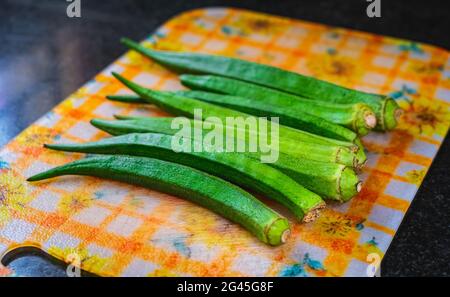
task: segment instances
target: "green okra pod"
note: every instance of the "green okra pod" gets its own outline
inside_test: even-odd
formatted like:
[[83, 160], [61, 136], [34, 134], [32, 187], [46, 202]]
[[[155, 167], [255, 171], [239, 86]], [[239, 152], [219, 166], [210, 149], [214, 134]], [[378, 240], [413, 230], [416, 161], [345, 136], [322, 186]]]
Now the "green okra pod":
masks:
[[37, 181], [64, 175], [85, 175], [112, 179], [153, 189], [187, 199], [215, 212], [228, 219], [239, 224], [249, 231], [262, 241], [271, 245], [279, 245], [287, 241], [290, 233], [289, 225], [286, 219], [240, 188], [223, 180], [192, 168], [182, 165], [152, 158], [117, 155], [113, 156], [97, 156], [79, 160], [47, 171], [28, 178], [28, 181]]
[[[348, 166], [359, 167], [357, 156], [360, 151], [355, 154], [348, 149], [343, 147], [337, 146], [322, 145], [303, 143], [280, 137], [278, 144], [279, 146], [278, 151], [297, 157], [302, 158], [325, 162], [334, 162]], [[114, 135], [122, 135], [132, 133], [161, 133], [170, 135], [174, 135], [178, 130], [170, 127], [174, 118], [164, 118], [148, 117], [130, 120], [111, 121], [98, 119], [92, 119], [91, 124], [100, 129]], [[263, 133], [249, 129], [239, 129], [238, 127], [224, 126], [224, 130], [232, 129], [234, 135], [242, 134], [246, 134], [260, 137]], [[194, 127], [193, 120], [191, 120], [191, 127]], [[265, 137], [270, 139], [270, 136]]]
[[[277, 107], [272, 107], [270, 115], [276, 116], [279, 115], [281, 123], [282, 124], [296, 128], [302, 129], [308, 132], [317, 134], [325, 137], [346, 139], [356, 144], [360, 148], [357, 152], [352, 166], [358, 168], [362, 168], [366, 161], [366, 156], [364, 149], [360, 140], [355, 133], [345, 128], [320, 119], [318, 120], [312, 116], [305, 114], [299, 120], [298, 113], [291, 117], [289, 115], [290, 111], [284, 111], [277, 114], [278, 110]], [[200, 99], [213, 100], [219, 97], [225, 96], [227, 98], [238, 101], [240, 105], [248, 104], [254, 107], [253, 101], [251, 102], [247, 99], [238, 97], [214, 94], [200, 91], [179, 91], [186, 96]], [[142, 103], [146, 101], [138, 96], [122, 96], [107, 96], [108, 99], [115, 101], [134, 103]], [[147, 117], [137, 117], [116, 115], [116, 118], [121, 119], [140, 120], [149, 118]], [[264, 113], [258, 114], [254, 108], [252, 110], [248, 110], [248, 113], [254, 112], [253, 114], [261, 116], [268, 116]], [[291, 147], [289, 154], [295, 154], [297, 149]], [[109, 125], [111, 129], [118, 123], [112, 123], [105, 127], [107, 130]], [[307, 151], [303, 151], [303, 155], [296, 155], [305, 158], [304, 154]], [[313, 160], [320, 160], [319, 159], [312, 157]], [[222, 97], [216, 100], [224, 100]], [[283, 147], [279, 149], [283, 152]], [[140, 132], [135, 130], [131, 130], [135, 132]], [[329, 160], [322, 160], [320, 161], [331, 161]], [[296, 139], [294, 137], [289, 139]], [[241, 110], [245, 112], [247, 110]]]
[[[194, 110], [197, 109], [201, 110], [203, 119], [211, 117], [216, 117], [224, 121], [229, 117], [246, 119], [253, 117], [247, 114], [194, 99], [170, 93], [148, 89], [142, 87], [113, 72], [114, 76], [145, 100], [156, 105], [170, 113], [180, 116], [193, 117], [195, 116]], [[361, 159], [351, 153], [359, 151], [359, 147], [350, 142], [345, 142], [320, 136], [310, 133], [283, 126], [279, 126], [279, 130], [280, 138], [290, 139], [294, 142], [298, 142], [298, 145], [292, 144], [289, 149], [298, 151], [303, 154], [302, 157], [308, 157], [312, 159], [322, 161], [322, 157], [315, 157], [325, 155], [345, 165], [352, 166], [357, 166], [365, 161], [365, 156]], [[295, 146], [301, 146], [300, 150]]]
[[[360, 188], [360, 183], [354, 170], [350, 167], [338, 164], [325, 162], [319, 162], [301, 158], [296, 158], [281, 151], [278, 155], [278, 160], [269, 166], [277, 168], [306, 188], [326, 198], [341, 201], [347, 201], [359, 192]], [[93, 125], [113, 135], [122, 135], [130, 133], [141, 133], [145, 132], [160, 133], [170, 135], [175, 135], [179, 129], [172, 129], [171, 124], [172, 118], [146, 118], [146, 121], [136, 122], [128, 120], [120, 121], [112, 121], [97, 119], [92, 120]], [[255, 153], [247, 153], [249, 156], [257, 159], [260, 158], [260, 152]], [[205, 136], [210, 130], [206, 129], [202, 129], [201, 133]], [[248, 135], [243, 132], [244, 140], [247, 141]], [[237, 138], [240, 136], [237, 132], [232, 134]], [[193, 120], [191, 120], [191, 126], [194, 127]], [[194, 133], [190, 136], [194, 139]]]
[[332, 83], [271, 66], [228, 57], [195, 53], [186, 53], [166, 51], [161, 51], [150, 49], [128, 39], [122, 39], [122, 43], [128, 47], [138, 52], [163, 65], [179, 72], [213, 74], [245, 81], [316, 100], [337, 103], [364, 103], [370, 106], [376, 114], [377, 118], [377, 125], [375, 129], [383, 131], [391, 130], [396, 127], [401, 110], [395, 100], [387, 96], [383, 95], [368, 93], [343, 87]]
[[[116, 73], [112, 74], [126, 86], [140, 96], [149, 103], [154, 104], [170, 113], [180, 116], [194, 117], [194, 109], [201, 109], [205, 118], [212, 116], [222, 119], [226, 119], [228, 117], [241, 117], [243, 118], [252, 117], [252, 115], [205, 102], [195, 99], [175, 94], [171, 92], [159, 91], [145, 88], [128, 80]], [[358, 148], [353, 143], [346, 141], [341, 141], [324, 137], [289, 127], [280, 126], [280, 132], [291, 138], [300, 141], [321, 144], [328, 144], [344, 146], [355, 149], [355, 152]], [[108, 96], [107, 98], [112, 98]]]
[[312, 100], [290, 94], [266, 87], [234, 79], [211, 75], [181, 75], [180, 79], [182, 83], [190, 88], [231, 95], [227, 96], [206, 92], [184, 91], [178, 92], [182, 95], [221, 105], [226, 107], [235, 109], [252, 114], [258, 113], [264, 115], [277, 114], [280, 118], [280, 123], [284, 119], [290, 119], [285, 123], [293, 125], [292, 127], [305, 130], [312, 125], [312, 128], [325, 126], [324, 120], [337, 124], [333, 127], [326, 129], [327, 134], [331, 132], [336, 136], [345, 137], [344, 139], [353, 141], [357, 135], [348, 136], [348, 131], [343, 131], [344, 128], [336, 125], [341, 125], [351, 129], [359, 135], [366, 135], [376, 124], [376, 116], [370, 107], [364, 103], [348, 104], [339, 104]]
[[[357, 134], [349, 129], [302, 111], [298, 112], [290, 108], [285, 108], [278, 105], [270, 106], [261, 102], [241, 97], [213, 93], [201, 91], [178, 91], [177, 93], [184, 96], [223, 106], [257, 116], [262, 117], [279, 117], [281, 125], [287, 126], [329, 138], [346, 141], [353, 142], [358, 138]], [[128, 96], [117, 95], [115, 96], [107, 96], [110, 100], [129, 103], [148, 103], [138, 96]], [[126, 118], [119, 116], [120, 120]]]
[[[204, 171], [260, 193], [280, 203], [290, 210], [298, 220], [306, 222], [314, 220], [325, 205], [320, 196], [308, 190], [283, 173], [268, 165], [255, 160], [243, 154], [235, 153], [217, 153], [205, 151], [196, 152], [195, 150], [175, 152], [173, 147], [174, 137], [169, 135], [153, 133], [142, 133], [138, 134], [129, 134], [105, 139], [95, 142], [80, 144], [50, 144], [45, 146], [48, 148], [63, 151], [99, 154], [115, 154], [139, 156], [156, 158], [189, 166]], [[192, 148], [195, 141], [189, 140]]]

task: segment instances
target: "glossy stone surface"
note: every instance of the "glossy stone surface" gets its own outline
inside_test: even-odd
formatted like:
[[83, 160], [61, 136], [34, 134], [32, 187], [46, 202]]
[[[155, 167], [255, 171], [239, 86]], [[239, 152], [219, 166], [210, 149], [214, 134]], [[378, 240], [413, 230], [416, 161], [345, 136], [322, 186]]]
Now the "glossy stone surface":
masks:
[[[135, 39], [141, 39], [169, 18], [183, 11], [197, 7], [218, 6], [234, 6], [307, 20], [425, 42], [450, 49], [450, 41], [448, 36], [449, 20], [443, 1], [382, 1], [382, 18], [370, 20], [365, 13], [367, 2], [359, 0], [333, 1], [318, 0], [252, 1], [90, 1], [82, 0], [82, 17], [70, 19], [66, 14], [67, 2], [62, 0], [44, 1], [26, 0], [2, 1], [0, 13], [0, 145], [4, 144], [83, 84], [126, 50], [118, 41], [123, 35]], [[448, 173], [450, 149], [448, 136], [399, 230], [382, 264], [382, 275], [391, 276], [450, 275], [450, 177]], [[57, 271], [52, 273], [47, 269], [58, 269], [52, 264], [47, 267], [34, 255], [13, 261], [14, 267], [19, 274], [22, 266], [27, 275], [62, 275]], [[30, 269], [31, 265], [38, 265], [39, 269]]]

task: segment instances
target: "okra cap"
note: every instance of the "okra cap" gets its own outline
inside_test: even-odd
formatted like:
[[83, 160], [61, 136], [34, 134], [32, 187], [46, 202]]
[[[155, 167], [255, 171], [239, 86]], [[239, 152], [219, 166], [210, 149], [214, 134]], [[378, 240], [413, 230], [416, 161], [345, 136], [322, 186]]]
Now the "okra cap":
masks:
[[283, 218], [278, 218], [278, 219], [274, 221], [271, 225], [269, 225], [267, 230], [266, 232], [267, 240], [270, 245], [276, 246], [285, 243], [289, 237], [291, 232], [290, 231], [290, 227], [288, 222], [287, 219]]
[[386, 97], [384, 101], [383, 116], [384, 126], [384, 130], [391, 130], [395, 128], [402, 113], [402, 109], [399, 106], [396, 101], [389, 97]]

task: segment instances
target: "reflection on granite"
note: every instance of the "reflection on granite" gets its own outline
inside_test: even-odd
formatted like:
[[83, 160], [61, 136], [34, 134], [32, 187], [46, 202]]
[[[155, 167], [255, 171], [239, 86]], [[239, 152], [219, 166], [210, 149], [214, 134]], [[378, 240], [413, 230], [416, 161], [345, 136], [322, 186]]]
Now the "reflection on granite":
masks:
[[[365, 14], [366, 1], [357, 0], [335, 1], [316, 0], [266, 1], [174, 1], [112, 1], [82, 1], [82, 17], [70, 19], [66, 15], [67, 2], [62, 0], [44, 1], [24, 0], [2, 1], [0, 13], [0, 147], [80, 86], [125, 51], [118, 41], [123, 35], [139, 40], [174, 15], [191, 8], [209, 6], [235, 6], [292, 17], [426, 42], [446, 48], [450, 47], [447, 30], [450, 26], [446, 10], [436, 6], [429, 6], [423, 1], [383, 1], [382, 19], [369, 19]], [[410, 209], [383, 262], [382, 275], [450, 275], [450, 204], [449, 200], [450, 180], [448, 172], [449, 164], [449, 140], [447, 139]]]

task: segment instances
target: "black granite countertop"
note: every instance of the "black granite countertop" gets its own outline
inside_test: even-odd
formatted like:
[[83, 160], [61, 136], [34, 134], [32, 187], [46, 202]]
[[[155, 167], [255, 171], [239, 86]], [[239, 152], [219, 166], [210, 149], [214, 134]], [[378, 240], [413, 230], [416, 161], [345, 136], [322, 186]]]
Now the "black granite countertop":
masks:
[[[449, 31], [450, 21], [444, 1], [398, 1], [382, 0], [382, 17], [370, 19], [364, 13], [367, 5], [366, 0], [326, 1], [322, 0], [246, 1], [180, 1], [159, 0], [145, 1], [104, 1], [82, 0], [82, 17], [70, 19], [66, 15], [67, 2], [63, 0], [8, 0], [1, 3], [0, 14], [0, 147], [70, 94], [125, 51], [118, 41], [123, 36], [141, 39], [171, 17], [183, 11], [197, 7], [220, 6], [238, 7], [322, 23], [424, 42], [450, 49]], [[382, 276], [450, 276], [450, 174], [450, 141], [447, 137], [390, 247], [382, 263]], [[33, 255], [13, 261], [12, 266], [27, 275], [63, 275], [56, 266], [47, 266]]]

